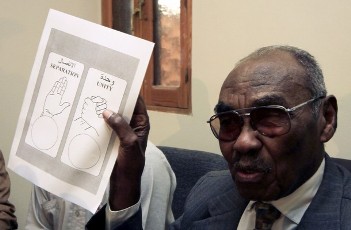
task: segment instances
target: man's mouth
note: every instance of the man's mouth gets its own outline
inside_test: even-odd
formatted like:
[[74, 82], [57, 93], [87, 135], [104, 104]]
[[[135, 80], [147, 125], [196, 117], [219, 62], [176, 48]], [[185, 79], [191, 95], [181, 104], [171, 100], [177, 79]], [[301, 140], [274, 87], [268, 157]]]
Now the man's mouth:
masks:
[[266, 166], [248, 165], [245, 166], [240, 164], [241, 163], [236, 163], [234, 166], [234, 173], [235, 179], [237, 182], [246, 183], [256, 183], [260, 181], [265, 175], [271, 171], [271, 168]]
[[266, 174], [262, 171], [244, 170], [240, 170], [235, 172], [235, 179], [237, 182], [246, 183], [255, 183], [259, 182], [264, 176]]

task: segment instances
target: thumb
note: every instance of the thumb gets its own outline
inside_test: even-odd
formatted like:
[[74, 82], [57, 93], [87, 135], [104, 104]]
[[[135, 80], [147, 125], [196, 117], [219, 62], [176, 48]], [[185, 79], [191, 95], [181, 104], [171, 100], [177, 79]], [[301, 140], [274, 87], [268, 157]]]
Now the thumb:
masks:
[[61, 112], [66, 109], [66, 108], [70, 106], [70, 103], [68, 102], [64, 102], [66, 103], [62, 103], [60, 106], [61, 111], [59, 112]]

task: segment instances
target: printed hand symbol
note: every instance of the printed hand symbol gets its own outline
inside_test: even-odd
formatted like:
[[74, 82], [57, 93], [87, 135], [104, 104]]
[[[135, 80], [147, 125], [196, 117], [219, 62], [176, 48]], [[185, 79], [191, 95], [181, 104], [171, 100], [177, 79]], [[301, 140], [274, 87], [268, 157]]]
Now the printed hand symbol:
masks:
[[97, 97], [93, 96], [89, 98], [86, 98], [84, 102], [82, 111], [81, 116], [90, 126], [94, 126], [92, 125], [97, 124], [102, 117], [102, 113], [107, 107], [106, 100], [98, 96]]
[[62, 103], [62, 99], [63, 95], [64, 94], [67, 87], [67, 80], [65, 77], [60, 78], [58, 82], [57, 80], [47, 96], [45, 100], [44, 106], [42, 114], [43, 116], [47, 116], [52, 117], [61, 113], [68, 107], [70, 106], [70, 103], [66, 102]]
[[83, 107], [82, 109], [81, 116], [74, 121], [78, 121], [82, 128], [85, 130], [92, 128], [95, 130], [97, 135], [99, 135], [94, 126], [95, 126], [101, 122], [102, 117], [102, 113], [107, 107], [106, 100], [102, 98], [99, 96], [94, 96], [90, 97], [87, 97], [84, 101]]

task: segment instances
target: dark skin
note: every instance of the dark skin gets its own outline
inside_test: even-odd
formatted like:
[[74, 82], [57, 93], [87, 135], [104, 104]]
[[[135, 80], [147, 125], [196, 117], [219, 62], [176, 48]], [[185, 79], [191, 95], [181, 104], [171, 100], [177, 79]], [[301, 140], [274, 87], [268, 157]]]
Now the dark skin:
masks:
[[141, 97], [139, 97], [136, 104], [133, 115], [130, 122], [130, 125], [118, 114], [108, 111], [104, 111], [103, 116], [106, 121], [116, 133], [120, 141], [119, 153], [110, 178], [110, 193], [109, 202], [111, 210], [118, 211], [134, 205], [138, 202], [140, 195], [141, 176], [142, 174], [145, 162], [145, 152], [147, 144], [147, 140], [150, 128], [149, 120], [145, 105]]
[[[219, 141], [221, 151], [227, 162], [233, 178], [241, 195], [247, 199], [267, 201], [275, 200], [288, 195], [294, 191], [313, 175], [319, 167], [324, 155], [323, 143], [327, 142], [333, 135], [335, 131], [337, 104], [334, 96], [329, 96], [323, 100], [317, 119], [313, 118], [311, 106], [306, 106], [297, 111], [291, 122], [291, 128], [289, 132], [281, 136], [273, 137], [264, 136], [253, 130], [249, 122], [249, 118], [245, 118], [245, 123], [237, 140], [230, 142]], [[233, 109], [239, 109], [263, 105], [282, 105], [288, 109], [312, 98], [304, 79], [304, 70], [290, 53], [276, 50], [273, 54], [269, 54], [257, 59], [251, 59], [242, 63], [229, 74], [222, 87], [219, 98], [219, 103]]]

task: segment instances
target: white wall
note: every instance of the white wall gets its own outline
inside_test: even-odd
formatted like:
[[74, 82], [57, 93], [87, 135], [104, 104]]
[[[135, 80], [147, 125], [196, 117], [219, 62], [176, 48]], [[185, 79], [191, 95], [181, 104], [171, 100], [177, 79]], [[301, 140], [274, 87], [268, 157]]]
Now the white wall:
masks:
[[[216, 103], [221, 83], [238, 60], [258, 47], [274, 44], [287, 44], [297, 46], [311, 52], [319, 61], [324, 72], [329, 93], [336, 95], [339, 100], [339, 126], [336, 136], [327, 145], [327, 149], [332, 155], [347, 158], [351, 158], [348, 152], [348, 132], [351, 128], [350, 116], [351, 112], [351, 81], [349, 68], [351, 60], [351, 47], [349, 43], [351, 36], [351, 1], [343, 0], [335, 2], [328, 0], [300, 0], [292, 1], [270, 0], [261, 1], [243, 0], [193, 0], [193, 22], [192, 87], [193, 109], [192, 115], [178, 115], [150, 111], [150, 116], [152, 125], [150, 138], [155, 144], [197, 149], [210, 151], [219, 153], [217, 142], [212, 135], [206, 122], [212, 113], [213, 108]], [[0, 0], [0, 93], [1, 97], [0, 104], [1, 109], [0, 118], [0, 146], [7, 161], [24, 94], [40, 37], [49, 7], [95, 22], [100, 22], [101, 18], [100, 0], [91, 1], [81, 0], [70, 1], [66, 0]], [[12, 190], [11, 199], [16, 205], [20, 228], [23, 230], [30, 192], [30, 183], [11, 172]]]

